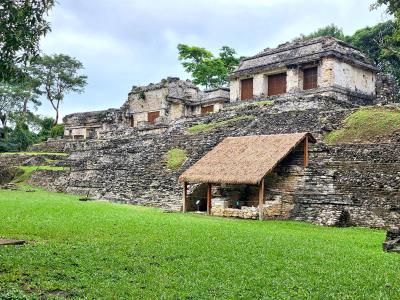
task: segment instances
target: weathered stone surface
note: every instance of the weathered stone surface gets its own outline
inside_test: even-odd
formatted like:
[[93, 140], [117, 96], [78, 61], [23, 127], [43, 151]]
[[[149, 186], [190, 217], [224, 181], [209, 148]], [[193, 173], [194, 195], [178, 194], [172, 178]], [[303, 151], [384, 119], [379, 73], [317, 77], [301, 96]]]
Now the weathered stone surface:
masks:
[[0, 167], [0, 185], [8, 184], [10, 182], [19, 174], [23, 172], [17, 168], [13, 167]]
[[383, 244], [383, 250], [386, 251], [391, 252], [395, 252], [400, 253], [400, 228], [392, 228], [387, 231], [386, 241]]

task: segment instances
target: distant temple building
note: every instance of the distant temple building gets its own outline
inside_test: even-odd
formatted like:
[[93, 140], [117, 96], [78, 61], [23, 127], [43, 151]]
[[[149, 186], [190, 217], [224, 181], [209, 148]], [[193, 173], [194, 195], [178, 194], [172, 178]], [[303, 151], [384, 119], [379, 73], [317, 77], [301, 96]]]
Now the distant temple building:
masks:
[[175, 119], [187, 116], [197, 116], [212, 112], [217, 112], [223, 107], [225, 102], [229, 102], [229, 89], [223, 88], [207, 91], [202, 91], [189, 80], [183, 81], [176, 77], [170, 77], [158, 83], [145, 86], [133, 87], [132, 91], [129, 93], [127, 102], [124, 104], [123, 109], [128, 118], [129, 126], [134, 127], [142, 124], [143, 125], [162, 123], [166, 124]]
[[[298, 101], [299, 97], [313, 97], [317, 95], [329, 97], [345, 104], [353, 106], [374, 104], [381, 99], [388, 99], [387, 94], [391, 94], [381, 85], [394, 86], [393, 81], [382, 75], [377, 74], [378, 70], [371, 60], [352, 46], [332, 37], [321, 37], [304, 41], [298, 41], [284, 44], [272, 49], [266, 49], [260, 53], [242, 60], [236, 70], [230, 74], [230, 88], [223, 87], [208, 91], [202, 91], [189, 80], [184, 81], [176, 77], [169, 77], [156, 84], [138, 87], [134, 86], [129, 94], [127, 100], [120, 109], [111, 109], [104, 111], [72, 114], [64, 117], [63, 121], [65, 125], [65, 138], [77, 139], [98, 138], [98, 131], [109, 125], [116, 124], [120, 126], [151, 130], [161, 126], [166, 126], [178, 118], [204, 115], [208, 113], [217, 112], [223, 108], [226, 103], [251, 100], [255, 101], [263, 99], [274, 100], [289, 98], [294, 102]], [[381, 87], [377, 93], [377, 84]]]
[[267, 49], [256, 55], [243, 59], [238, 67], [230, 76], [230, 101], [246, 100], [271, 97], [280, 95], [297, 93], [310, 94], [320, 94], [337, 97], [344, 100], [356, 99], [367, 102], [376, 96], [375, 86], [377, 69], [372, 62], [362, 53], [348, 44], [332, 37], [321, 37], [305, 41], [287, 43], [273, 49]]

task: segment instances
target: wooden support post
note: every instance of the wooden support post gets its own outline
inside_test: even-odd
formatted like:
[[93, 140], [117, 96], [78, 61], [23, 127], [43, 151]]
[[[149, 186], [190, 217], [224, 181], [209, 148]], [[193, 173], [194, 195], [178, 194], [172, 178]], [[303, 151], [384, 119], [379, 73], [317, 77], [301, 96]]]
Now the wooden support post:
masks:
[[212, 201], [212, 189], [211, 191], [212, 186], [211, 183], [208, 183], [207, 188], [207, 214], [211, 215]]
[[185, 182], [183, 184], [183, 212], [187, 212], [188, 210], [188, 195], [187, 190], [188, 192], [187, 186], [188, 188], [188, 184], [189, 183]]
[[304, 140], [304, 167], [307, 167], [308, 165], [309, 160], [308, 153], [308, 136], [306, 136]]
[[259, 206], [258, 204], [259, 212], [259, 220], [263, 220], [263, 216], [264, 210], [263, 212], [264, 204], [264, 179], [263, 177], [259, 185]]

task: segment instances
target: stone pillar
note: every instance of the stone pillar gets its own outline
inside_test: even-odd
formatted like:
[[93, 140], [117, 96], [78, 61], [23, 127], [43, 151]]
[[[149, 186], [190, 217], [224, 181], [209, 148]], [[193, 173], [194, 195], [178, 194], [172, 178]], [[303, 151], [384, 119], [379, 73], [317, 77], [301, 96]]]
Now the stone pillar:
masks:
[[256, 74], [253, 78], [253, 93], [254, 97], [258, 98], [262, 98], [265, 97], [267, 88], [267, 83], [266, 76], [263, 74]]
[[240, 81], [239, 79], [235, 79], [230, 81], [230, 100], [231, 102], [235, 102], [239, 100], [240, 98]]
[[321, 87], [329, 87], [334, 85], [334, 74], [333, 67], [334, 62], [333, 58], [323, 58], [318, 74], [318, 85]]
[[300, 72], [298, 68], [291, 68], [287, 70], [287, 92], [290, 93], [298, 92], [300, 90], [299, 81], [299, 74]]

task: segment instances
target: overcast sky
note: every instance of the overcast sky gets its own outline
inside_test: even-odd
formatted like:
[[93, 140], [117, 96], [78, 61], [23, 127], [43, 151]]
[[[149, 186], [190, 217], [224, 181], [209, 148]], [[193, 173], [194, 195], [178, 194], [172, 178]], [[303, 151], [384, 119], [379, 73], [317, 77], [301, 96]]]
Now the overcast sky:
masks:
[[[145, 85], [151, 82], [155, 83], [168, 76], [178, 76], [184, 79], [191, 77], [182, 69], [177, 58], [177, 44], [182, 43], [204, 47], [214, 52], [226, 45], [235, 48], [239, 55], [252, 55], [267, 47], [274, 47], [303, 33], [309, 33], [320, 27], [333, 23], [343, 28], [345, 34], [351, 34], [357, 29], [383, 21], [387, 18], [381, 11], [370, 11], [369, 6], [374, 0], [199, 0], [145, 0], [141, 1], [135, 0], [58, 0], [49, 17], [53, 31], [42, 40], [41, 47], [45, 54], [64, 53], [75, 57], [85, 65], [84, 73], [88, 76], [88, 84], [83, 94], [73, 94], [67, 95], [61, 108], [61, 115], [78, 112], [120, 107], [126, 99], [132, 85]], [[45, 102], [38, 112], [44, 115], [53, 115], [51, 107]]]

